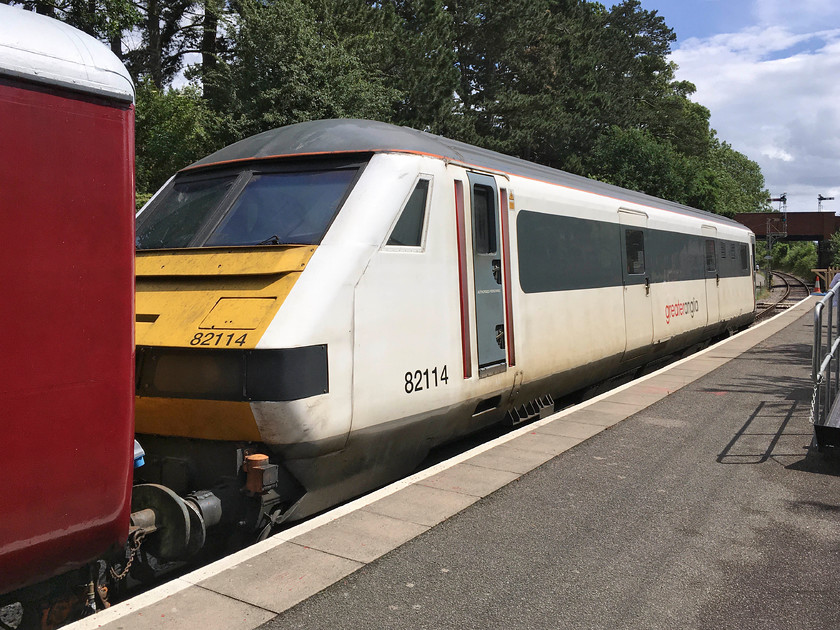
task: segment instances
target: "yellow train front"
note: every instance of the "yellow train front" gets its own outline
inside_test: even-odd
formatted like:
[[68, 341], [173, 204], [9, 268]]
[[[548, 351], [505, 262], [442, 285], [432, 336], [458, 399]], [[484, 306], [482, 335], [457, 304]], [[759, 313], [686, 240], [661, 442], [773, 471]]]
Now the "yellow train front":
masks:
[[752, 233], [728, 219], [409, 129], [367, 121], [341, 120], [302, 123], [242, 140], [183, 170], [162, 188], [137, 217], [137, 433], [147, 457], [135, 487], [132, 512], [148, 515], [159, 532], [151, 550], [164, 559], [182, 557], [200, 548], [211, 529], [233, 528], [251, 536], [284, 521], [302, 518], [410, 472], [434, 446], [499, 421], [518, 423], [552, 411], [554, 398], [747, 325], [754, 317]]

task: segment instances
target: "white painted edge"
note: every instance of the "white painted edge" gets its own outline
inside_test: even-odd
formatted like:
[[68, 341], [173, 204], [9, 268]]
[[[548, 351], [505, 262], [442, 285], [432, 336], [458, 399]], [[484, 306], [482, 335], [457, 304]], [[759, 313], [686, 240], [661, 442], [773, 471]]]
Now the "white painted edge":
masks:
[[786, 310], [756, 325], [698, 352], [579, 404], [569, 407], [547, 417], [531, 423], [421, 471], [331, 510], [212, 563], [162, 585], [67, 626], [67, 630], [86, 630], [98, 628], [186, 589], [237, 565], [288, 542], [295, 538], [391, 495], [409, 486], [433, 476], [454, 466], [539, 428], [644, 382], [717, 349], [788, 314], [813, 297], [809, 296]]

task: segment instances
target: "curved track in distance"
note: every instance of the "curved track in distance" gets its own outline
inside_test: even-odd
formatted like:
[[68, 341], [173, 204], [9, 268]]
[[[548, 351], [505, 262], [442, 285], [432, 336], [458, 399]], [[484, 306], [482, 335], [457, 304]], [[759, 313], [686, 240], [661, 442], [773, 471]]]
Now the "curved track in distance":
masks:
[[[762, 302], [757, 304], [756, 321], [760, 321], [775, 314], [781, 309], [785, 309], [810, 295], [810, 289], [804, 281], [788, 273], [773, 271], [771, 277], [771, 302]], [[773, 278], [777, 278], [782, 284], [773, 284]]]

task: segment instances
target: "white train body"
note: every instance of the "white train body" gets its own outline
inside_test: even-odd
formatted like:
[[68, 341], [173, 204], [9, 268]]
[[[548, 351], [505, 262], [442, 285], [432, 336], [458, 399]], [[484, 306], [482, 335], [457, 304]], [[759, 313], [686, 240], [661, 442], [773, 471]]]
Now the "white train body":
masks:
[[[170, 182], [138, 217], [138, 431], [151, 463], [150, 480], [188, 491], [213, 483], [196, 459], [222, 452], [223, 445], [266, 452], [281, 472], [264, 511], [298, 519], [412, 470], [431, 447], [504, 419], [516, 422], [533, 416], [557, 397], [750, 323], [754, 317], [753, 234], [733, 221], [412, 130], [364, 121], [322, 121], [291, 126], [238, 143], [182, 171], [175, 182], [231, 171], [252, 179], [267, 171], [350, 169], [354, 173], [322, 238], [313, 243], [287, 243], [270, 230], [250, 240], [213, 245], [228, 216], [217, 209], [214, 230], [170, 248], [162, 241], [142, 242], [156, 204], [165, 206]], [[214, 366], [208, 382], [226, 382], [234, 369], [242, 373], [228, 396], [201, 386], [205, 356]], [[179, 357], [168, 370], [150, 367], [169, 353]], [[229, 369], [213, 363], [241, 353]], [[235, 183], [221, 206], [237, 203]]]

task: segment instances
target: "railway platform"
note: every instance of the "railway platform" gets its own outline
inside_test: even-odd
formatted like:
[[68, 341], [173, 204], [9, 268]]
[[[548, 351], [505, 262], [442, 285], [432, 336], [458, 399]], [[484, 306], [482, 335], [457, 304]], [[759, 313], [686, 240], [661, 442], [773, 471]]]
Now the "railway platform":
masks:
[[809, 420], [811, 395], [810, 366], [814, 298], [810, 298], [764, 323], [666, 368], [480, 446], [70, 626], [76, 630], [96, 628], [141, 630], [155, 628], [249, 629], [328, 628], [816, 628], [840, 626], [840, 586], [836, 579], [840, 525], [840, 464], [810, 449], [813, 432]]

